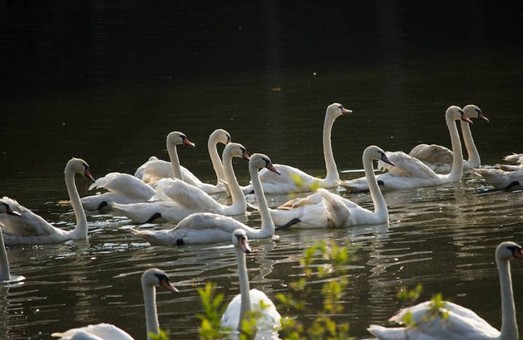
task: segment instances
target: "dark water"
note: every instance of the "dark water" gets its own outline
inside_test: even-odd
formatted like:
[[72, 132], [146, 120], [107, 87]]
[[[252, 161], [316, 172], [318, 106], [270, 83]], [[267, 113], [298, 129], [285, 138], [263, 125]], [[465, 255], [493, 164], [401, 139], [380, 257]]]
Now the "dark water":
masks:
[[[361, 151], [372, 143], [388, 150], [408, 150], [419, 142], [450, 145], [442, 114], [449, 105], [477, 104], [492, 121], [474, 123], [473, 134], [484, 164], [494, 164], [510, 152], [523, 152], [520, 135], [523, 83], [522, 6], [478, 1], [411, 4], [372, 1], [323, 4], [268, 1], [241, 3], [157, 1], [153, 3], [112, 1], [67, 2], [3, 1], [1, 15], [6, 43], [1, 55], [4, 69], [0, 90], [0, 194], [10, 196], [66, 229], [75, 222], [69, 208], [56, 203], [67, 198], [63, 181], [63, 167], [70, 156], [84, 157], [96, 178], [112, 170], [131, 173], [152, 154], [166, 159], [165, 136], [172, 130], [184, 131], [199, 147], [179, 150], [181, 162], [202, 178], [211, 182], [214, 178], [205, 145], [209, 134], [216, 128], [224, 128], [250, 151], [267, 153], [275, 163], [292, 164], [321, 176], [324, 172], [321, 144], [321, 127], [326, 106], [336, 101], [355, 111], [353, 115], [335, 122], [332, 141], [338, 168], [361, 168]], [[252, 286], [264, 290], [269, 296], [286, 291], [304, 248], [321, 239], [333, 239], [356, 250], [349, 274], [351, 284], [345, 300], [346, 312], [338, 321], [350, 321], [352, 334], [359, 338], [369, 336], [364, 329], [371, 323], [383, 323], [402, 305], [394, 296], [399, 287], [423, 283], [425, 299], [435, 292], [472, 309], [499, 329], [500, 305], [493, 249], [502, 239], [523, 242], [521, 213], [523, 200], [520, 192], [485, 192], [485, 184], [468, 174], [460, 184], [384, 195], [390, 208], [390, 225], [334, 230], [289, 231], [282, 233], [280, 242], [255, 241], [248, 262]], [[238, 291], [233, 253], [224, 244], [173, 249], [149, 246], [129, 233], [127, 221], [104, 215], [93, 215], [89, 217], [91, 235], [88, 242], [69, 245], [19, 246], [8, 249], [13, 273], [27, 277], [22, 286], [0, 287], [0, 336], [11, 339], [48, 339], [51, 332], [103, 321], [114, 323], [138, 338], [144, 338], [145, 332], [139, 277], [143, 270], [154, 265], [167, 271], [183, 292], [174, 297], [162, 292], [158, 297], [160, 324], [176, 338], [194, 338], [198, 327], [199, 298], [195, 289], [213, 280], [229, 299]], [[523, 298], [523, 264], [512, 264], [516, 307]], [[234, 165], [243, 184], [248, 176], [244, 162]], [[370, 207], [370, 198], [365, 194], [350, 196], [357, 202]], [[86, 180], [77, 179], [80, 195], [88, 195]], [[247, 224], [258, 227], [259, 216], [252, 213]], [[309, 313], [313, 315], [319, 303], [310, 300]]]

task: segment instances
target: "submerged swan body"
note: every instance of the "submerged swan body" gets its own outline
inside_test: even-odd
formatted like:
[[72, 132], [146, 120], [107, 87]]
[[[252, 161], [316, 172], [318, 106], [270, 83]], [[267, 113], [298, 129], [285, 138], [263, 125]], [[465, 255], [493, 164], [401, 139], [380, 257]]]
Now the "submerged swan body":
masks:
[[[156, 287], [162, 287], [174, 293], [179, 291], [173, 286], [172, 286], [167, 275], [160, 269], [153, 268], [145, 271], [141, 278], [143, 298], [145, 309], [146, 324], [147, 332], [147, 339], [150, 339], [149, 333], [155, 334], [159, 334], [160, 329], [157, 312], [156, 301]], [[83, 327], [71, 329], [64, 332], [57, 332], [52, 334], [53, 337], [58, 337], [62, 340], [100, 339], [101, 340], [134, 340], [128, 333], [113, 325], [104, 323], [94, 325], [90, 325]]]
[[253, 239], [270, 238], [274, 237], [275, 227], [270, 215], [266, 199], [258, 177], [258, 169], [266, 168], [272, 171], [276, 171], [268, 157], [262, 154], [254, 154], [250, 157], [249, 166], [249, 170], [254, 187], [256, 197], [260, 205], [261, 223], [261, 229], [256, 229], [252, 228], [230, 217], [209, 213], [198, 213], [192, 214], [181, 220], [175, 228], [168, 230], [143, 230], [131, 229], [134, 234], [144, 239], [154, 245], [172, 245], [201, 244], [229, 241], [232, 231], [240, 228], [245, 231], [249, 238]]
[[76, 187], [74, 178], [75, 174], [81, 174], [94, 182], [87, 163], [81, 159], [76, 158], [72, 158], [67, 164], [64, 171], [67, 190], [76, 219], [76, 225], [74, 229], [70, 231], [63, 230], [52, 225], [39, 216], [23, 206], [13, 199], [4, 196], [0, 201], [10, 206], [12, 210], [18, 212], [21, 216], [14, 216], [6, 214], [0, 214], [0, 222], [4, 225], [3, 232], [5, 243], [9, 245], [20, 244], [35, 244], [58, 243], [73, 240], [86, 239], [88, 230], [85, 212], [81, 204], [79, 195]]
[[[277, 175], [272, 172], [263, 170], [259, 173], [265, 194], [282, 194], [311, 191], [313, 187], [332, 188], [337, 187], [340, 179], [336, 164], [334, 158], [331, 143], [331, 132], [335, 119], [340, 116], [352, 113], [352, 111], [344, 108], [341, 104], [335, 103], [328, 106], [326, 111], [323, 129], [323, 153], [327, 172], [326, 177], [322, 179], [310, 175], [297, 168], [291, 166], [278, 164], [273, 165], [281, 175]], [[252, 193], [253, 189], [252, 185], [244, 187], [244, 193]]]
[[[452, 167], [453, 157], [453, 152], [447, 148], [436, 144], [419, 144], [409, 152], [410, 156], [417, 158], [434, 171], [439, 174], [444, 174], [449, 173]], [[460, 120], [460, 125], [466, 150], [468, 155], [468, 160], [463, 160], [463, 169], [466, 170], [480, 167], [481, 161], [479, 153], [473, 139], [470, 127], [470, 123], [464, 120]], [[488, 123], [489, 120], [476, 105], [469, 104], [463, 108], [464, 116], [470, 119], [473, 118], [479, 118], [487, 121]]]
[[154, 197], [157, 201], [132, 204], [115, 204], [111, 205], [112, 209], [117, 213], [121, 213], [129, 218], [135, 223], [151, 222], [157, 219], [160, 219], [172, 222], [178, 222], [190, 214], [198, 212], [210, 212], [223, 215], [232, 216], [241, 215], [245, 214], [247, 207], [247, 202], [234, 173], [233, 163], [233, 158], [238, 157], [248, 160], [249, 158], [247, 151], [241, 144], [235, 143], [230, 143], [224, 148], [223, 157], [225, 178], [229, 184], [229, 188], [232, 198], [232, 205], [227, 205], [221, 204], [202, 190], [178, 179], [163, 179], [155, 184], [157, 193]]
[[[453, 153], [454, 155], [451, 172], [445, 175], [436, 173], [417, 158], [412, 157], [402, 152], [387, 152], [387, 157], [395, 166], [382, 165], [388, 172], [375, 176], [382, 190], [400, 190], [439, 185], [447, 183], [457, 182], [461, 180], [463, 173], [463, 157], [461, 149], [461, 144], [455, 121], [460, 119], [471, 123], [469, 118], [465, 117], [462, 109], [456, 106], [450, 106], [446, 111], [445, 118], [450, 135]], [[367, 180], [364, 177], [345, 182], [341, 185], [351, 192], [369, 191]]]
[[[402, 324], [405, 314], [410, 313], [410, 318], [416, 326], [388, 328], [372, 324], [368, 329], [370, 333], [380, 339], [408, 339], [412, 340], [423, 339], [441, 340], [454, 339], [468, 339], [472, 340], [489, 339], [518, 339], [518, 331], [515, 312], [515, 304], [513, 295], [509, 261], [514, 258], [523, 259], [522, 247], [513, 242], [503, 242], [496, 247], [495, 257], [500, 279], [501, 292], [502, 326], [500, 332], [471, 310], [456, 304], [448, 302], [444, 302], [443, 306], [439, 308], [440, 313], [434, 313], [434, 307], [431, 301], [424, 302], [415, 306], [400, 310], [390, 321]], [[440, 318], [443, 313], [448, 313], [448, 317], [444, 319]]]
[[375, 207], [374, 211], [368, 210], [347, 199], [340, 196], [325, 189], [320, 188], [317, 193], [301, 198], [294, 199], [275, 209], [270, 210], [274, 223], [279, 227], [284, 225], [305, 228], [326, 228], [330, 227], [334, 228], [368, 224], [379, 224], [388, 223], [388, 211], [386, 203], [376, 181], [373, 169], [373, 160], [379, 160], [391, 164], [383, 150], [376, 146], [368, 146], [363, 153], [362, 160], [372, 199]]
[[232, 240], [236, 255], [240, 288], [240, 294], [236, 295], [229, 304], [221, 319], [221, 326], [237, 332], [241, 331], [241, 322], [245, 317], [248, 312], [253, 311], [259, 313], [256, 322], [257, 331], [256, 338], [265, 339], [271, 338], [273, 334], [280, 326], [281, 317], [272, 301], [262, 291], [255, 289], [250, 289], [245, 255], [251, 252], [248, 242], [248, 237], [244, 229], [239, 229], [232, 232]]

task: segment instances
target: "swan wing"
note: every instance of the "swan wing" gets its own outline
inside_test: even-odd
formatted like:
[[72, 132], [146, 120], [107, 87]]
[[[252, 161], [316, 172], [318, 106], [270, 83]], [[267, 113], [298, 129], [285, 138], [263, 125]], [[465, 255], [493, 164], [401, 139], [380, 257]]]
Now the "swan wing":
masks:
[[174, 174], [171, 163], [166, 161], [151, 157], [147, 162], [142, 165], [136, 170], [135, 175], [137, 177], [146, 183], [153, 183], [163, 178], [173, 178]]
[[168, 179], [162, 179], [155, 184], [156, 190], [159, 193], [157, 197], [170, 199], [186, 207], [196, 211], [218, 212], [221, 211], [221, 205], [217, 202], [203, 190], [197, 187], [180, 180]]
[[260, 179], [265, 193], [272, 194], [282, 194], [294, 192], [303, 192], [312, 191], [316, 187], [325, 185], [320, 178], [314, 177], [297, 168], [287, 165], [275, 164], [274, 166], [280, 174], [279, 175], [265, 168], [259, 172]]
[[383, 162], [379, 163], [382, 168], [386, 168], [390, 174], [395, 176], [402, 177], [408, 177], [424, 179], [431, 179], [436, 176], [433, 170], [432, 170], [426, 165], [418, 159], [408, 155], [403, 152], [399, 151], [397, 152], [387, 152], [386, 154], [388, 158], [395, 166], [392, 166]]
[[21, 216], [15, 216], [7, 214], [0, 214], [0, 222], [4, 225], [2, 229], [3, 233], [8, 236], [18, 237], [41, 236], [51, 235], [55, 233], [56, 228], [49, 223], [40, 216], [36, 214], [29, 209], [21, 205], [15, 200], [4, 196], [0, 201], [9, 205], [12, 210], [18, 212]]
[[129, 174], [114, 172], [112, 172], [98, 179], [91, 185], [89, 189], [98, 188], [103, 188], [112, 192], [118, 193], [129, 198], [149, 200], [155, 192], [155, 190], [144, 182], [137, 178]]
[[523, 165], [523, 153], [520, 154], [514, 153], [513, 154], [503, 157], [503, 160], [510, 163], [511, 164], [516, 164]]
[[325, 189], [318, 189], [318, 194], [323, 198], [324, 202], [325, 209], [325, 213], [329, 227], [341, 227], [345, 226], [349, 223], [350, 215], [351, 215], [350, 210], [345, 201], [341, 196], [332, 193]]
[[519, 188], [523, 187], [523, 170], [513, 171], [506, 171], [498, 169], [491, 169], [481, 168], [479, 169], [472, 169], [474, 174], [483, 177], [486, 181], [488, 183], [497, 189], [504, 189]]
[[103, 323], [94, 325], [90, 325], [83, 327], [71, 329], [67, 331], [63, 332], [56, 332], [51, 334], [52, 337], [58, 337], [62, 340], [102, 340], [107, 339], [130, 340], [134, 340], [128, 333], [115, 326], [111, 324]]
[[432, 163], [436, 165], [441, 164], [452, 164], [453, 160], [453, 152], [449, 149], [443, 146], [438, 145], [434, 144], [429, 145], [427, 144], [419, 144], [412, 149], [409, 153], [409, 155], [418, 159], [424, 162]]

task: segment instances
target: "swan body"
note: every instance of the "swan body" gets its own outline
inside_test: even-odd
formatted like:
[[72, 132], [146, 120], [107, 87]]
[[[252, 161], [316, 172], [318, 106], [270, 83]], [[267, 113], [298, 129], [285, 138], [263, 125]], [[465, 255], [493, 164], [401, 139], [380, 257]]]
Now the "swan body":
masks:
[[251, 311], [261, 314], [256, 320], [256, 325], [258, 332], [256, 338], [270, 338], [270, 334], [280, 327], [280, 323], [281, 317], [273, 303], [263, 292], [255, 289], [250, 289], [247, 271], [245, 254], [252, 252], [248, 243], [248, 238], [244, 228], [233, 231], [232, 236], [238, 267], [238, 272], [240, 284], [240, 294], [236, 295], [229, 304], [221, 319], [221, 326], [233, 330], [240, 331], [241, 327], [241, 320], [245, 318], [246, 314]]
[[[499, 273], [501, 290], [502, 322], [501, 332], [497, 330], [471, 310], [456, 304], [445, 301], [438, 313], [434, 313], [434, 307], [431, 301], [424, 302], [415, 306], [400, 310], [390, 321], [402, 324], [403, 316], [410, 312], [415, 326], [388, 328], [376, 325], [370, 325], [368, 331], [379, 339], [409, 339], [413, 340], [422, 339], [468, 339], [472, 340], [489, 339], [518, 339], [518, 330], [516, 320], [514, 299], [513, 295], [509, 261], [514, 258], [523, 259], [522, 247], [513, 242], [503, 242], [496, 247], [495, 258]], [[441, 315], [445, 312], [449, 313], [447, 319], [442, 319]]]
[[19, 212], [20, 216], [14, 216], [7, 214], [0, 214], [0, 222], [4, 225], [3, 232], [5, 243], [9, 245], [22, 244], [35, 244], [58, 243], [73, 240], [86, 239], [88, 230], [85, 212], [81, 204], [79, 195], [76, 187], [74, 178], [75, 174], [82, 174], [89, 179], [94, 182], [88, 166], [84, 160], [77, 158], [72, 158], [67, 164], [64, 171], [67, 190], [76, 219], [76, 225], [74, 229], [70, 231], [63, 230], [52, 225], [46, 221], [40, 216], [23, 206], [13, 199], [7, 197], [3, 197], [0, 202], [9, 205], [13, 211]]
[[[461, 149], [461, 144], [455, 121], [459, 119], [471, 122], [469, 118], [465, 117], [462, 109], [456, 106], [450, 106], [446, 111], [445, 118], [450, 135], [453, 153], [455, 157], [453, 157], [452, 170], [447, 174], [438, 174], [418, 159], [411, 156], [403, 152], [387, 152], [387, 157], [395, 166], [390, 166], [384, 163], [380, 163], [388, 172], [375, 176], [382, 190], [400, 190], [439, 185], [447, 183], [457, 182], [461, 180], [463, 173], [463, 157]], [[367, 179], [364, 177], [344, 182], [340, 185], [353, 192], [368, 191], [369, 189]]]
[[[337, 187], [340, 179], [336, 164], [334, 158], [331, 143], [331, 133], [332, 127], [336, 118], [343, 115], [347, 115], [353, 111], [344, 108], [341, 104], [335, 103], [328, 106], [326, 112], [323, 129], [323, 150], [327, 173], [326, 177], [322, 179], [312, 176], [297, 168], [287, 165], [274, 164], [280, 175], [278, 175], [270, 171], [262, 170], [260, 173], [260, 177], [265, 194], [286, 194], [290, 193], [311, 191], [313, 187], [332, 188]], [[245, 193], [252, 193], [253, 189], [252, 184], [243, 188]]]
[[[179, 291], [173, 286], [172, 286], [167, 275], [161, 270], [154, 268], [146, 270], [142, 276], [142, 288], [145, 310], [147, 334], [147, 339], [150, 339], [148, 333], [159, 334], [159, 325], [156, 304], [156, 287], [162, 287], [174, 293]], [[58, 337], [62, 340], [78, 340], [85, 339], [114, 340], [133, 340], [133, 338], [125, 331], [111, 324], [101, 323], [100, 324], [90, 325], [83, 327], [71, 329], [64, 332], [57, 332], [52, 334], [53, 337]]]
[[523, 169], [514, 171], [507, 171], [499, 169], [491, 168], [482, 168], [478, 169], [473, 169], [473, 173], [483, 178], [485, 181], [496, 189], [505, 190], [516, 190], [523, 189]]
[[[419, 144], [412, 149], [409, 153], [410, 156], [417, 158], [434, 171], [439, 174], [445, 174], [451, 171], [453, 159], [453, 152], [446, 147], [434, 144]], [[468, 160], [463, 160], [463, 169], [466, 170], [473, 168], [479, 168], [481, 164], [481, 161], [479, 153], [473, 139], [470, 127], [470, 123], [464, 120], [460, 120], [460, 125], [466, 150], [468, 155]], [[463, 107], [464, 116], [470, 119], [473, 118], [479, 118], [488, 121], [490, 120], [482, 113], [480, 108], [475, 105], [470, 104]]]
[[[163, 178], [177, 178], [182, 180], [203, 190], [208, 194], [213, 194], [225, 192], [226, 188], [223, 182], [225, 179], [223, 166], [216, 147], [219, 143], [226, 145], [231, 142], [231, 137], [229, 133], [222, 129], [217, 129], [209, 136], [208, 143], [208, 150], [213, 167], [217, 177], [217, 184], [204, 183], [188, 169], [180, 165], [180, 169], [181, 177], [176, 177], [172, 162], [168, 162], [151, 157], [149, 161], [140, 166], [135, 172], [135, 176], [147, 183], [152, 184]], [[173, 148], [172, 144], [167, 143], [168, 147]], [[174, 154], [171, 150], [170, 155]]]
[[255, 194], [260, 206], [261, 224], [261, 229], [254, 229], [230, 217], [217, 214], [207, 213], [198, 213], [192, 214], [181, 220], [175, 228], [168, 230], [144, 230], [130, 229], [134, 234], [144, 239], [153, 245], [172, 245], [201, 244], [220, 242], [225, 242], [229, 240], [232, 232], [238, 229], [244, 230], [250, 239], [274, 238], [275, 227], [270, 215], [266, 199], [260, 182], [258, 176], [258, 169], [267, 168], [272, 171], [276, 171], [268, 157], [262, 154], [254, 154], [250, 157], [249, 164], [249, 170], [255, 190]]
[[388, 223], [388, 210], [385, 201], [376, 181], [373, 169], [373, 160], [379, 160], [391, 164], [383, 150], [376, 146], [369, 146], [364, 150], [362, 158], [365, 173], [369, 186], [372, 199], [375, 207], [374, 212], [366, 209], [349, 200], [327, 190], [322, 188], [318, 189], [317, 193], [308, 196], [304, 198], [299, 198], [289, 201], [277, 209], [270, 210], [274, 223], [278, 226], [295, 224], [295, 227], [310, 228], [346, 227], [356, 225]]
[[[4, 240], [2, 231], [2, 227], [0, 224], [0, 284], [18, 282], [26, 279], [22, 276], [15, 276], [11, 275], [8, 257], [7, 252], [5, 248]], [[15, 216], [20, 216], [20, 214], [14, 211], [5, 203], [0, 203], [0, 214], [7, 214]]]
[[513, 153], [513, 154], [505, 156], [503, 160], [510, 163], [511, 164], [497, 164], [497, 167], [502, 170], [507, 171], [514, 171], [523, 170], [523, 153], [519, 154]]
[[235, 143], [230, 143], [224, 148], [223, 157], [225, 178], [229, 184], [229, 190], [231, 191], [232, 201], [232, 205], [225, 205], [219, 203], [202, 190], [178, 179], [163, 179], [154, 184], [157, 193], [154, 197], [157, 201], [132, 204], [111, 204], [113, 210], [126, 216], [136, 223], [150, 222], [159, 218], [166, 221], [177, 222], [189, 215], [198, 212], [210, 212], [223, 215], [232, 216], [245, 214], [247, 207], [247, 202], [235, 176], [232, 162], [234, 157], [240, 157], [248, 160], [249, 158], [247, 151], [241, 144]]
[[125, 204], [148, 201], [156, 192], [152, 187], [139, 179], [129, 174], [115, 172], [111, 172], [95, 181], [88, 189], [102, 188], [108, 190], [108, 191], [104, 193], [81, 198], [81, 202], [85, 210], [100, 210], [112, 203], [120, 203]]

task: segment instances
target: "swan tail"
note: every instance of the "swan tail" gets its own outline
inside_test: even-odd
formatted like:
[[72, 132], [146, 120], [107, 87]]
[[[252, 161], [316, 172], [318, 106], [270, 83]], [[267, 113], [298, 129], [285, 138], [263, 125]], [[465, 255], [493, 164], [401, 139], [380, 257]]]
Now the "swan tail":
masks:
[[371, 324], [367, 329], [371, 334], [379, 339], [398, 340], [404, 340], [408, 338], [405, 328], [399, 327], [389, 328], [377, 325]]
[[334, 194], [325, 189], [318, 189], [318, 193], [320, 194], [324, 201], [325, 207], [325, 213], [327, 218], [327, 222], [329, 227], [341, 227], [346, 226], [348, 222], [350, 217], [350, 211], [344, 203]]

